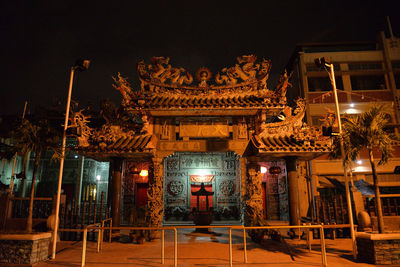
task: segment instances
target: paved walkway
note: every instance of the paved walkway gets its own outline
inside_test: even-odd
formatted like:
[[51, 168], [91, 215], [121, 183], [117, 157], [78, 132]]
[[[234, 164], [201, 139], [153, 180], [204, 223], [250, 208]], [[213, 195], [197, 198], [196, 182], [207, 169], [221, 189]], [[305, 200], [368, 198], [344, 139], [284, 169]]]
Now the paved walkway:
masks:
[[[233, 230], [232, 234], [233, 246], [233, 266], [321, 266], [321, 256], [319, 240], [314, 240], [311, 253], [307, 249], [305, 240], [286, 240], [294, 256], [294, 262], [283, 243], [270, 240], [266, 240], [260, 245], [251, 242], [248, 237], [247, 251], [248, 263], [244, 264], [242, 231]], [[131, 243], [127, 235], [118, 242], [104, 242], [103, 251], [96, 253], [96, 242], [88, 242], [86, 266], [143, 266], [147, 267], [154, 266], [174, 266], [174, 251], [173, 234], [170, 230], [165, 233], [165, 264], [161, 265], [161, 241], [157, 240], [140, 245]], [[180, 229], [178, 233], [178, 266], [229, 266], [229, 243], [228, 230], [216, 229], [216, 235], [193, 233], [191, 229]], [[326, 239], [328, 266], [375, 266], [364, 263], [358, 263], [352, 259], [351, 250], [351, 243], [349, 239], [338, 239], [334, 240]], [[35, 267], [64, 266], [80, 266], [82, 249], [82, 242], [64, 242], [59, 243], [56, 259], [40, 263]]]

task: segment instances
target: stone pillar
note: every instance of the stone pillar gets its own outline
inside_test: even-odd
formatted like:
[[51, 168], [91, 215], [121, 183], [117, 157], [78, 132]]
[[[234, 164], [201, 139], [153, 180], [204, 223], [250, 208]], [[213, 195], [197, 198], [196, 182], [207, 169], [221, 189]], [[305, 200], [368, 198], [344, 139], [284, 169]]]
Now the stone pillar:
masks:
[[286, 161], [287, 172], [288, 178], [289, 200], [290, 225], [300, 225], [299, 206], [298, 181], [296, 163], [296, 158], [294, 157], [289, 157], [285, 159]]
[[123, 159], [119, 158], [114, 158], [112, 163], [112, 174], [111, 178], [112, 180], [111, 182], [112, 192], [111, 211], [113, 223], [113, 226], [120, 226], [121, 203], [122, 193], [122, 185], [121, 183], [122, 179], [123, 163]]
[[257, 163], [253, 161], [249, 161], [247, 165], [247, 171], [246, 184], [245, 186], [246, 190], [244, 198], [245, 202], [245, 226], [249, 226], [255, 224], [257, 220], [264, 218], [263, 213], [262, 191], [261, 184], [261, 176], [260, 167]]
[[162, 158], [158, 157], [153, 158], [153, 166], [150, 167], [149, 180], [148, 195], [146, 215], [146, 226], [161, 226], [163, 217], [163, 175], [163, 163]]
[[[245, 210], [244, 214], [245, 222], [245, 226], [261, 226], [265, 225], [263, 204], [262, 197], [262, 185], [261, 178], [262, 180], [262, 175], [260, 171], [260, 167], [257, 163], [256, 159], [249, 158], [247, 165], [247, 174], [245, 188], [246, 186], [246, 192], [244, 197], [245, 205]], [[249, 230], [248, 233], [252, 240], [256, 242], [261, 242], [264, 235], [264, 231], [254, 230]]]

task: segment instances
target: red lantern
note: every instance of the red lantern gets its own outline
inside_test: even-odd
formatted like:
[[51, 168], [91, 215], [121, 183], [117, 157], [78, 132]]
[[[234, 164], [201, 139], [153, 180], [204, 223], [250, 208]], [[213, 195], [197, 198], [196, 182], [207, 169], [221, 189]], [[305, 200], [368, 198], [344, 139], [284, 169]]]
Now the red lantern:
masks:
[[274, 166], [269, 169], [270, 174], [280, 174], [281, 172], [281, 168], [277, 166]]

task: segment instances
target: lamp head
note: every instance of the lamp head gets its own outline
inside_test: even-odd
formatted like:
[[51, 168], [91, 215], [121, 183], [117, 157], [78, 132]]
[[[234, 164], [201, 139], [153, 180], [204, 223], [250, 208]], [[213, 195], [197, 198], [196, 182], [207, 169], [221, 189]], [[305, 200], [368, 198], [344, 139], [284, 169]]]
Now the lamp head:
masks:
[[74, 67], [74, 69], [80, 71], [82, 71], [87, 70], [90, 64], [90, 60], [86, 59], [79, 59], [75, 62]]
[[323, 68], [327, 65], [325, 64], [330, 64], [329, 60], [324, 57], [320, 57], [322, 58], [316, 58], [314, 61], [316, 66], [320, 68]]

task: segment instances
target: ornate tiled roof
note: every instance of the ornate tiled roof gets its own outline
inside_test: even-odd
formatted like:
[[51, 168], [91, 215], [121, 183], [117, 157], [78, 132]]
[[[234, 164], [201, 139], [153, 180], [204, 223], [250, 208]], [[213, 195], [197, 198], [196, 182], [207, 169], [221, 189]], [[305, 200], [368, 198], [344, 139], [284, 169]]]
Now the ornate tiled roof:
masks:
[[270, 101], [265, 99], [265, 98], [252, 95], [244, 96], [237, 96], [233, 95], [227, 96], [201, 96], [189, 97], [185, 96], [179, 97], [173, 96], [157, 95], [150, 98], [136, 102], [132, 102], [129, 107], [133, 109], [146, 109], [159, 108], [163, 109], [170, 108], [175, 109], [198, 108], [281, 108], [284, 106], [278, 102], [280, 101]]
[[302, 121], [305, 113], [305, 105], [304, 100], [300, 99], [297, 102], [297, 106], [294, 111], [288, 107], [283, 110], [283, 114], [281, 116], [282, 122], [266, 123], [261, 124], [261, 132], [252, 136], [250, 144], [252, 145], [256, 153], [269, 156], [293, 156], [300, 157], [304, 159], [308, 159], [330, 152], [331, 148], [331, 139], [322, 135], [322, 132], [317, 128], [308, 126]]
[[143, 127], [141, 132], [136, 132], [120, 125], [104, 124], [100, 129], [93, 129], [88, 126], [88, 119], [81, 111], [73, 113], [71, 117], [71, 124], [69, 127], [77, 128], [77, 137], [78, 145], [76, 150], [84, 154], [110, 155], [115, 154], [117, 155], [126, 153], [129, 154], [148, 152], [155, 148], [155, 144], [154, 136], [146, 130], [148, 129]]
[[87, 152], [87, 151], [106, 152], [120, 152], [124, 153], [125, 152], [129, 153], [138, 152], [142, 152], [151, 148], [153, 148], [151, 141], [152, 135], [133, 135], [131, 136], [119, 136], [115, 141], [107, 142], [102, 142], [85, 147], [80, 147], [80, 151]]
[[318, 140], [300, 140], [296, 138], [292, 135], [278, 136], [261, 137], [254, 135], [251, 140], [256, 148], [265, 153], [272, 152], [302, 152], [300, 153], [309, 152], [330, 152], [330, 142], [328, 139]]

